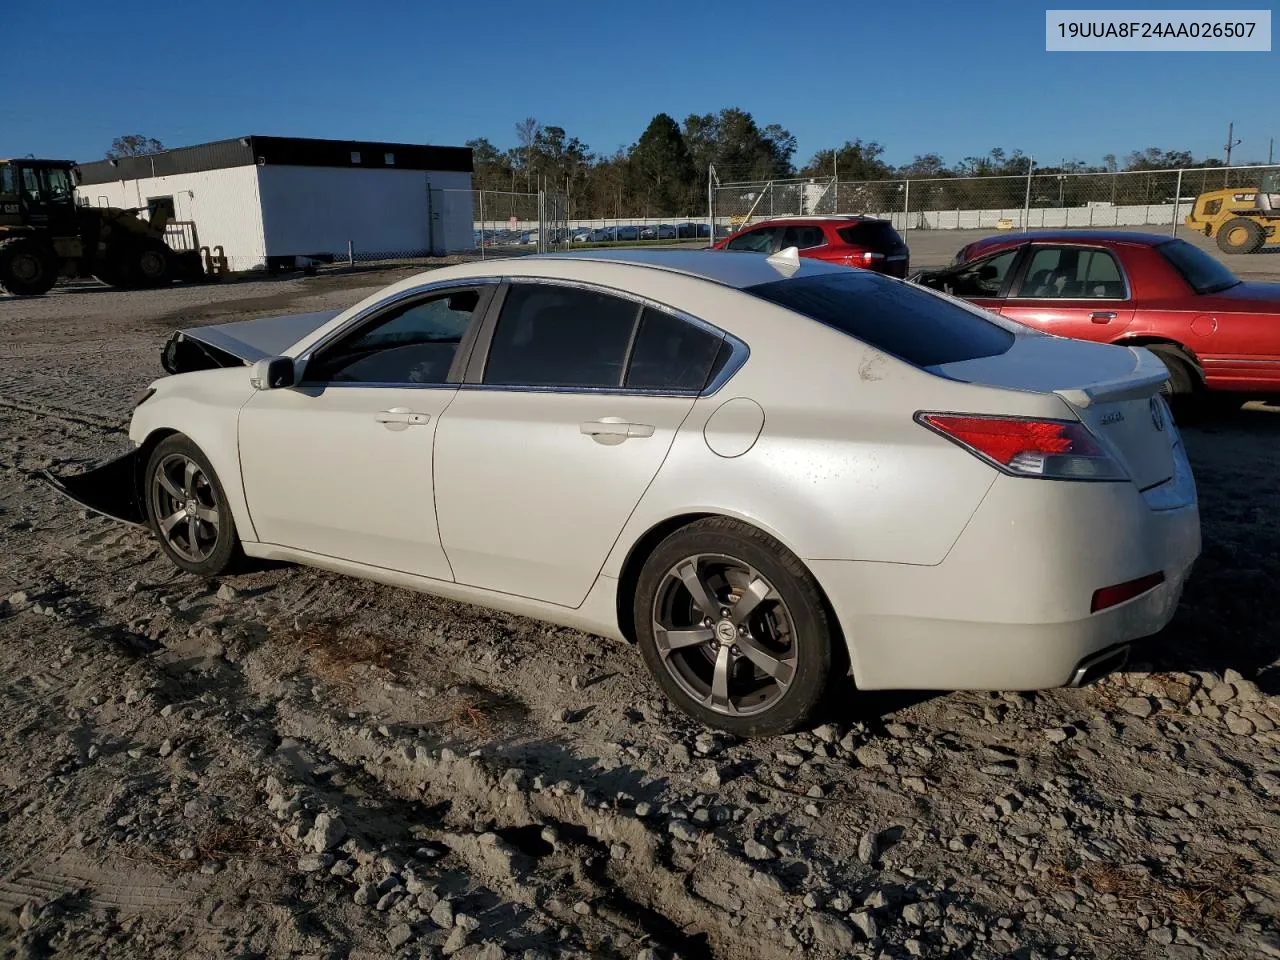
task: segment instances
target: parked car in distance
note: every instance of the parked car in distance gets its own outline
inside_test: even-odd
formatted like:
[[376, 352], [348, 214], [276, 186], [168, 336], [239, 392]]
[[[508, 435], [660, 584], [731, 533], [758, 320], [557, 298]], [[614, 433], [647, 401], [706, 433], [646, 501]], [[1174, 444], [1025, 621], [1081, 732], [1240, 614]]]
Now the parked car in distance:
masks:
[[922, 271], [913, 277], [916, 282], [955, 295], [1024, 324], [1057, 335], [1099, 342], [1149, 347], [1170, 370], [1165, 392], [1182, 397], [1205, 393], [1232, 402], [1280, 393], [1280, 283], [1242, 281], [1216, 258], [1187, 241], [1162, 235], [1120, 231], [1067, 230], [992, 236], [964, 246], [947, 269]]
[[747, 225], [726, 238], [713, 244], [713, 249], [771, 254], [789, 247], [796, 247], [801, 257], [863, 268], [905, 279], [909, 271], [909, 248], [889, 221], [861, 216], [815, 216], [775, 218]]
[[683, 222], [676, 225], [676, 239], [686, 239], [711, 238], [711, 227], [706, 222]]
[[163, 353], [168, 376], [154, 381], [132, 412], [129, 452], [100, 468], [51, 482], [95, 509], [149, 526], [173, 564], [200, 577], [221, 574], [240, 554], [307, 564], [635, 642], [659, 686], [698, 720], [747, 736], [791, 731], [807, 723], [846, 672], [860, 689], [1027, 689], [1084, 684], [1124, 663], [1130, 640], [1158, 632], [1172, 617], [1201, 540], [1195, 484], [1178, 434], [1157, 391], [1167, 372], [1152, 353], [1050, 337], [922, 287], [820, 261], [701, 250], [607, 249], [450, 265], [397, 282], [344, 311], [211, 325], [177, 332]]

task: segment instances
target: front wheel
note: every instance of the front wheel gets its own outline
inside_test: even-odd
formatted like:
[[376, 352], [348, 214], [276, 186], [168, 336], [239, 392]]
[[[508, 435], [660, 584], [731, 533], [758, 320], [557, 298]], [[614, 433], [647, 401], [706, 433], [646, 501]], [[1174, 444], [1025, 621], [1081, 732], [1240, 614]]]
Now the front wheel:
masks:
[[57, 262], [47, 248], [28, 237], [15, 237], [0, 242], [0, 286], [15, 296], [33, 296], [45, 294], [54, 286], [57, 276]]
[[235, 525], [221, 484], [203, 452], [184, 435], [172, 435], [160, 442], [152, 453], [145, 473], [147, 518], [164, 552], [175, 565], [184, 570], [205, 577], [215, 576], [227, 570], [239, 555], [240, 547]]
[[1257, 222], [1241, 217], [1236, 217], [1221, 226], [1218, 232], [1217, 242], [1220, 249], [1227, 253], [1246, 254], [1254, 253], [1264, 245], [1266, 238], [1265, 230]]
[[839, 639], [814, 579], [793, 554], [771, 537], [750, 526], [728, 518], [710, 518], [694, 522], [667, 537], [648, 559], [639, 577], [633, 611], [637, 639], [646, 664], [669, 698], [683, 711], [706, 724], [742, 736], [766, 736], [792, 732], [809, 722], [822, 704], [840, 657]]

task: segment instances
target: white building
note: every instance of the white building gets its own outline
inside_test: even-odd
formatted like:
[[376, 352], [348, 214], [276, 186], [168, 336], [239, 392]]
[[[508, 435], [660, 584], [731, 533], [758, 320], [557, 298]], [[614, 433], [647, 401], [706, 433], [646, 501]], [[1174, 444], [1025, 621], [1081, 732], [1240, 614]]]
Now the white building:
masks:
[[152, 209], [167, 205], [174, 220], [194, 223], [199, 246], [221, 247], [233, 271], [290, 264], [299, 256], [346, 259], [349, 243], [357, 259], [436, 255], [473, 248], [471, 194], [472, 153], [470, 148], [389, 143], [250, 136], [165, 151], [157, 154], [81, 164], [77, 192], [80, 202], [92, 205]]

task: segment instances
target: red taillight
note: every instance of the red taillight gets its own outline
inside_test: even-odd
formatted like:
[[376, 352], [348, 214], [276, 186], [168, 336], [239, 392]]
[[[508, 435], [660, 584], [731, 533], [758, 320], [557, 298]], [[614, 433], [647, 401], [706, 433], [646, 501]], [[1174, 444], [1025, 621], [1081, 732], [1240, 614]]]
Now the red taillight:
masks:
[[1164, 572], [1157, 572], [1146, 576], [1122, 583], [1098, 589], [1092, 594], [1091, 614], [1114, 606], [1134, 598], [1162, 584], [1165, 580]]
[[879, 260], [885, 259], [885, 254], [867, 251], [863, 253], [861, 258], [863, 262], [870, 263]]
[[916, 415], [919, 422], [1008, 473], [1057, 479], [1106, 480], [1127, 480], [1125, 472], [1102, 447], [1082, 423], [1075, 421], [922, 412]]

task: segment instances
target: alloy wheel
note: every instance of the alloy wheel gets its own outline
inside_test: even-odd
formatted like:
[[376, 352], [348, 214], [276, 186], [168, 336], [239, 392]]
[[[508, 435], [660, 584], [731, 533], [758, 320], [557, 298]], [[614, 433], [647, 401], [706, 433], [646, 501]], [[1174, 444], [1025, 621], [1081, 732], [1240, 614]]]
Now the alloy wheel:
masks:
[[769, 709], [784, 695], [794, 679], [797, 667], [796, 629], [790, 611], [774, 585], [758, 571], [738, 559], [718, 554], [699, 554], [680, 561], [667, 571], [655, 595], [652, 617], [655, 644], [665, 669], [687, 694], [717, 713], [740, 716], [757, 714]]
[[215, 489], [201, 466], [187, 455], [174, 453], [161, 460], [154, 471], [150, 491], [153, 511], [160, 534], [175, 554], [192, 563], [200, 563], [208, 559], [217, 547], [220, 527], [218, 505]]

